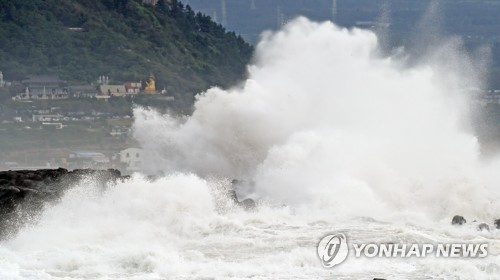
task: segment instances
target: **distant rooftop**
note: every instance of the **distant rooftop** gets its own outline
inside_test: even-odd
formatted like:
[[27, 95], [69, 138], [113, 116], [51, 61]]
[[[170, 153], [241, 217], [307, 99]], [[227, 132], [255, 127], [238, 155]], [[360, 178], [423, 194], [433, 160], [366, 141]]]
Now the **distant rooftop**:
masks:
[[75, 150], [70, 152], [76, 155], [83, 156], [98, 156], [103, 155], [102, 153], [94, 151], [84, 150]]
[[68, 87], [70, 91], [70, 92], [74, 93], [75, 92], [97, 92], [97, 88], [95, 86], [85, 85], [79, 85], [77, 86], [70, 86]]
[[65, 82], [58, 77], [60, 76], [52, 75], [31, 75], [33, 76], [28, 76], [28, 78], [23, 80], [22, 81], [23, 84], [61, 84]]
[[100, 88], [100, 92], [103, 94], [123, 94], [127, 93], [127, 91], [124, 85], [101, 85]]

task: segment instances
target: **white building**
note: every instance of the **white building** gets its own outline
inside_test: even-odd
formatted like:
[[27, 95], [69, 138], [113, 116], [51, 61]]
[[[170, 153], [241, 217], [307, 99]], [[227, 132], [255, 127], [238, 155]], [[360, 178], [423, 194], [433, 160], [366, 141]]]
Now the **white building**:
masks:
[[120, 154], [120, 163], [124, 164], [126, 166], [126, 170], [131, 172], [140, 171], [140, 169], [142, 162], [142, 150], [137, 148], [127, 148], [127, 149], [120, 151], [119, 156]]
[[35, 122], [57, 122], [62, 120], [64, 116], [60, 115], [34, 115], [36, 114], [32, 115], [32, 121]]
[[109, 168], [110, 159], [102, 153], [93, 151], [73, 151], [69, 153], [68, 162], [68, 169], [83, 168], [92, 168], [96, 169], [103, 168]]
[[127, 94], [139, 94], [141, 90], [142, 86], [142, 83], [140, 82], [128, 82], [124, 84], [125, 88], [126, 88]]
[[0, 71], [0, 87], [4, 87], [5, 85], [5, 81], [4, 80], [2, 71]]
[[127, 93], [127, 91], [124, 85], [102, 85], [99, 87], [99, 91], [102, 96], [125, 96]]

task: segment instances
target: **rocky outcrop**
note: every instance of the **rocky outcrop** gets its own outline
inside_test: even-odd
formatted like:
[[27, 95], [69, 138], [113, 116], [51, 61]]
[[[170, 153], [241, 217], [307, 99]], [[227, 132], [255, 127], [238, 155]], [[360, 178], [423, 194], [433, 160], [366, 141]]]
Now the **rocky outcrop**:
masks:
[[237, 205], [245, 209], [246, 210], [250, 210], [255, 209], [256, 205], [255, 201], [254, 201], [251, 199], [245, 199], [241, 201], [239, 200], [235, 190], [230, 190], [228, 193], [228, 197]]
[[500, 219], [498, 219], [494, 221], [494, 224], [497, 229], [500, 229]]
[[256, 208], [256, 204], [254, 200], [247, 198], [249, 199], [245, 199], [238, 203], [238, 204], [246, 210], [252, 210]]
[[251, 210], [255, 209], [257, 205], [255, 201], [252, 199], [248, 198], [241, 200], [239, 199], [241, 199], [238, 194], [237, 195], [239, 189], [243, 188], [247, 190], [251, 189], [253, 184], [252, 183], [248, 183], [242, 180], [234, 179], [231, 182], [231, 189], [228, 194], [229, 198], [237, 205], [241, 207], [246, 210]]
[[462, 225], [466, 223], [466, 221], [464, 217], [462, 216], [457, 215], [453, 217], [452, 221], [452, 225]]
[[490, 230], [489, 226], [485, 223], [482, 223], [478, 225], [477, 228], [480, 231], [490, 231]]
[[25, 219], [31, 219], [36, 212], [43, 207], [44, 203], [52, 201], [61, 197], [67, 189], [84, 178], [91, 178], [104, 186], [108, 182], [126, 178], [121, 175], [120, 171], [112, 169], [104, 170], [79, 169], [71, 171], [61, 168], [57, 169], [30, 170], [12, 171], [0, 171], [0, 236], [5, 236], [6, 232], [10, 231]]

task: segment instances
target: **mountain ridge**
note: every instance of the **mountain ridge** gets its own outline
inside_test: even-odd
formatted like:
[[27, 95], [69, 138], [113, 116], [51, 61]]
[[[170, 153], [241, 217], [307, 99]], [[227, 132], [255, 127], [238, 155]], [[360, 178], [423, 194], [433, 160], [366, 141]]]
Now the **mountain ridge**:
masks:
[[212, 21], [210, 17], [193, 11], [190, 6], [175, 0], [169, 1], [159, 0], [156, 6], [145, 4], [136, 0], [13, 0], [0, 2], [0, 69], [8, 80], [20, 80], [24, 77], [35, 74], [55, 74], [73, 84], [95, 82], [100, 75], [110, 76], [112, 82], [118, 82], [146, 80], [150, 73], [154, 73], [158, 86], [180, 96], [191, 99], [196, 93], [204, 90], [213, 85], [228, 86], [245, 76], [247, 64], [253, 54], [253, 47], [233, 32], [227, 32], [224, 27]]

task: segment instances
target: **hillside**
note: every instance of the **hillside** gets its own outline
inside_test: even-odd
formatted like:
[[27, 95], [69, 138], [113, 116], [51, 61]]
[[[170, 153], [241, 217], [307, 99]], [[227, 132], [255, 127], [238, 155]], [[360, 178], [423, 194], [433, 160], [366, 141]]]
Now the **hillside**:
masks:
[[214, 85], [226, 86], [240, 79], [245, 73], [245, 66], [253, 53], [253, 48], [233, 32], [228, 32], [220, 25], [214, 22], [207, 16], [195, 12], [189, 7], [175, 0], [170, 1], [160, 0], [156, 7], [145, 4], [138, 0], [10, 0], [0, 2], [0, 69], [8, 80], [19, 80], [30, 74], [57, 74], [70, 83], [94, 83], [99, 75], [106, 75], [111, 77], [112, 82], [117, 82], [146, 80], [150, 72], [155, 74], [158, 88], [166, 88], [169, 92], [189, 100], [195, 93]]

